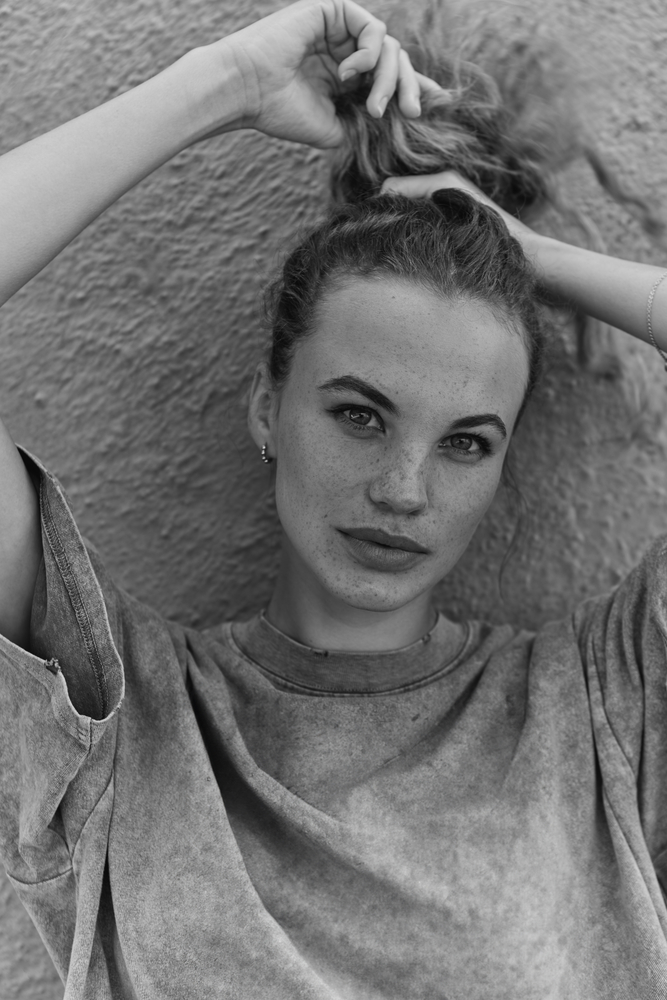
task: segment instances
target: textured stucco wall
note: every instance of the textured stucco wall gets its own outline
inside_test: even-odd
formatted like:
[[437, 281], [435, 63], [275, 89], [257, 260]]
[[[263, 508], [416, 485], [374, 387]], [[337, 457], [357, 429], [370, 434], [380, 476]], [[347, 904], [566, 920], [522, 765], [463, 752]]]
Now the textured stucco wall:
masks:
[[[275, 565], [276, 535], [267, 475], [245, 433], [243, 391], [262, 340], [257, 297], [276, 250], [295, 225], [313, 218], [322, 202], [323, 162], [317, 153], [245, 133], [219, 139], [184, 153], [117, 205], [0, 313], [0, 409], [16, 439], [33, 449], [62, 477], [85, 532], [101, 550], [115, 576], [137, 596], [177, 619], [201, 625], [247, 612], [267, 598]], [[505, 604], [498, 594], [497, 574], [510, 529], [502, 497], [441, 595], [454, 614], [486, 615], [532, 625], [566, 611], [582, 597], [614, 584], [667, 523], [665, 441], [660, 415], [667, 405], [660, 362], [644, 347], [633, 348], [627, 366], [646, 369], [643, 396], [629, 408], [620, 386], [579, 374], [561, 345], [548, 378], [519, 434], [516, 451], [521, 483], [534, 511], [524, 542], [505, 573]], [[223, 34], [276, 6], [233, 0], [61, 0], [6, 0], [0, 9], [0, 148], [7, 149], [140, 81], [190, 47]], [[667, 16], [663, 0], [529, 0], [515, 7], [527, 21], [540, 17], [567, 35], [582, 69], [594, 136], [625, 178], [667, 202]], [[5, 1000], [52, 1000], [63, 995], [43, 948], [6, 883], [0, 887], [0, 996]], [[616, 254], [656, 260], [656, 253], [622, 212], [599, 195], [585, 170], [573, 170], [571, 195], [589, 210]]]

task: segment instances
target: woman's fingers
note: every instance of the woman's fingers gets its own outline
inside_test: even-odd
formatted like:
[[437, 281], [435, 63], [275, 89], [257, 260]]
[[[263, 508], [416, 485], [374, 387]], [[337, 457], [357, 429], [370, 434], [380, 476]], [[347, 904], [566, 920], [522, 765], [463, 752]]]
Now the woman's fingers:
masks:
[[411, 198], [428, 197], [431, 192], [430, 186], [427, 181], [426, 177], [418, 176], [400, 176], [398, 177], [389, 177], [384, 180], [381, 189], [381, 194], [396, 194]]
[[[356, 51], [342, 60], [339, 66], [339, 78], [343, 81], [372, 70], [378, 64], [387, 32], [386, 25], [352, 0], [342, 0], [341, 5], [345, 33], [356, 40]], [[341, 26], [337, 25], [332, 34], [337, 34]]]
[[408, 54], [404, 49], [400, 49], [399, 54], [398, 101], [400, 110], [405, 117], [411, 118], [418, 117], [421, 113], [421, 87], [418, 76], [412, 65]]
[[469, 192], [482, 200], [487, 200], [483, 194], [469, 181], [461, 175], [454, 171], [444, 171], [435, 174], [423, 175], [413, 175], [387, 178], [383, 183], [381, 193], [390, 193], [399, 194], [409, 198], [418, 198], [429, 197], [434, 191], [445, 188], [458, 188]]
[[446, 96], [451, 100], [453, 91], [444, 89], [432, 79], [414, 71], [417, 82], [419, 86], [420, 93], [422, 96], [429, 93], [437, 94], [441, 96]]
[[388, 102], [396, 90], [399, 74], [401, 48], [399, 42], [391, 36], [386, 36], [382, 45], [382, 50], [374, 74], [374, 82], [367, 100], [366, 105], [369, 112], [373, 117], [382, 117]]
[[447, 98], [451, 91], [446, 91], [435, 81], [417, 72], [412, 65], [409, 54], [402, 48], [399, 55], [398, 101], [400, 110], [405, 117], [412, 118], [418, 117], [422, 110], [422, 97], [431, 94], [437, 94], [442, 98]]
[[458, 189], [469, 194], [498, 213], [505, 222], [510, 232], [526, 247], [526, 237], [534, 237], [534, 231], [515, 217], [503, 209], [480, 190], [472, 181], [453, 170], [446, 170], [439, 173], [427, 175], [414, 175], [386, 178], [381, 187], [381, 194], [401, 195], [408, 198], [429, 198], [435, 191], [450, 188]]
[[[418, 117], [421, 112], [421, 94], [441, 90], [437, 83], [415, 72], [407, 53], [396, 39], [386, 34], [386, 25], [352, 0], [334, 0], [335, 22], [327, 33], [335, 45], [341, 43], [343, 34], [349, 40], [356, 39], [356, 50], [341, 60], [338, 69], [339, 78], [343, 83], [362, 73], [373, 71], [374, 81], [367, 103], [368, 111], [375, 117], [382, 117], [389, 101], [397, 91], [400, 110], [407, 117]], [[345, 22], [343, 26], [340, 17], [341, 11]]]
[[389, 101], [396, 95], [399, 107], [406, 118], [417, 118], [421, 112], [420, 95], [438, 86], [416, 73], [408, 56], [395, 38], [387, 35], [385, 24], [352, 0], [299, 0], [225, 39], [223, 47], [237, 50], [232, 61], [244, 72], [243, 89], [247, 103], [242, 110], [242, 119], [268, 134], [325, 148], [338, 146], [344, 138], [344, 129], [337, 116], [333, 99], [340, 89], [332, 74], [342, 82], [367, 73], [373, 80], [367, 103], [369, 114], [381, 118]]

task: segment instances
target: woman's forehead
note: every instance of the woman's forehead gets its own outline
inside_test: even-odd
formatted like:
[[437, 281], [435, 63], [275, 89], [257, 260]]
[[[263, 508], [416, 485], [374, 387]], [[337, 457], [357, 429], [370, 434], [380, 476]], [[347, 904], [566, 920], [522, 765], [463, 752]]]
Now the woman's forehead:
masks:
[[372, 382], [384, 391], [406, 397], [415, 396], [422, 406], [432, 399], [436, 402], [446, 395], [477, 402], [483, 397], [510, 410], [522, 402], [528, 373], [528, 357], [522, 338], [494, 314], [487, 304], [468, 298], [446, 299], [429, 289], [406, 280], [351, 278], [327, 292], [319, 305], [313, 333], [300, 347], [295, 358], [295, 375], [320, 382], [352, 374]]

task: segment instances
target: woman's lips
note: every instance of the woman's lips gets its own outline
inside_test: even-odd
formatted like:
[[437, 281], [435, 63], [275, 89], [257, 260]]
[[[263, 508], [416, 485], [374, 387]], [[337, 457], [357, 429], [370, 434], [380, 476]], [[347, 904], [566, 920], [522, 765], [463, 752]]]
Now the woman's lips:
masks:
[[387, 571], [408, 569], [417, 563], [428, 552], [426, 548], [407, 536], [393, 535], [378, 529], [362, 528], [352, 528], [348, 529], [338, 529], [348, 548], [360, 564], [373, 569]]

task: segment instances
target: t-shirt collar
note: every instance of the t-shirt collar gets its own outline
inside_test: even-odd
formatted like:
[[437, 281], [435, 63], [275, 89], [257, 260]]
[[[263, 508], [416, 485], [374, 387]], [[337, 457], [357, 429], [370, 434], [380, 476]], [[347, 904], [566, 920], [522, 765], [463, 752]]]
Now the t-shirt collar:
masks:
[[354, 652], [319, 649], [307, 646], [289, 637], [270, 623], [263, 612], [246, 623], [234, 623], [232, 635], [244, 654], [272, 678], [294, 688], [303, 689], [303, 693], [358, 694], [383, 693], [427, 683], [444, 670], [451, 669], [460, 658], [467, 644], [468, 630], [465, 625], [457, 626], [440, 613], [433, 628], [416, 642], [397, 650], [378, 652]]

